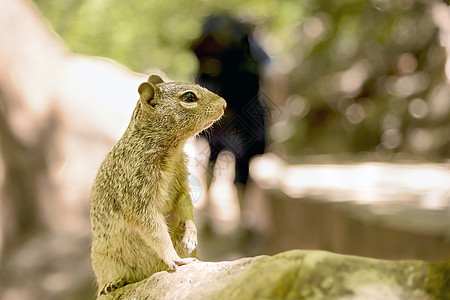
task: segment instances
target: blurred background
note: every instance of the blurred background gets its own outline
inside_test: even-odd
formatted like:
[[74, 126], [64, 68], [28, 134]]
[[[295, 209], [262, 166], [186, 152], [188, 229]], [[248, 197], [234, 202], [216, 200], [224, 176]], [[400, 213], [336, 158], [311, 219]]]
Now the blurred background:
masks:
[[450, 62], [450, 10], [446, 1], [431, 0], [261, 1], [254, 0], [202, 1], [167, 0], [163, 1], [76, 0], [58, 1], [0, 0], [0, 299], [93, 299], [95, 288], [89, 253], [90, 236], [89, 205], [90, 187], [101, 161], [125, 130], [138, 97], [137, 86], [151, 74], [156, 73], [176, 81], [195, 81], [222, 95], [229, 103], [226, 115], [215, 128], [188, 143], [186, 150], [190, 158], [190, 183], [199, 234], [199, 259], [215, 261], [264, 254], [273, 254], [292, 249], [317, 249], [376, 258], [442, 260], [450, 258]]

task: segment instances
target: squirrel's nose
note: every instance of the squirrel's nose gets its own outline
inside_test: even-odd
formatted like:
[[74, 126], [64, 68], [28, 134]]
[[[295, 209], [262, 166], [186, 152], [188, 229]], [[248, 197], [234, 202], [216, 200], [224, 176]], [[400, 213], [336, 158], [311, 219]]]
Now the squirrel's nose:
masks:
[[222, 98], [223, 102], [223, 110], [225, 110], [227, 106], [227, 105], [226, 101]]

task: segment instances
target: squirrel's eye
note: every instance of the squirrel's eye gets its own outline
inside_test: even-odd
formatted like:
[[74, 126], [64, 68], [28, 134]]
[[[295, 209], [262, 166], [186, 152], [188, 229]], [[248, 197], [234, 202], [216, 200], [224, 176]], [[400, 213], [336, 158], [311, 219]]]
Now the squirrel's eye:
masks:
[[181, 97], [182, 101], [189, 103], [190, 103], [198, 101], [197, 96], [192, 92], [188, 92], [184, 93]]

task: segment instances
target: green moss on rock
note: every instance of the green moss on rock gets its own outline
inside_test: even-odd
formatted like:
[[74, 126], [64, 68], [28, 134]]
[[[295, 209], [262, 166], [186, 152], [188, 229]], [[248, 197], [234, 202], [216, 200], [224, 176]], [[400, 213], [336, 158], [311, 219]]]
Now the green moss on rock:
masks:
[[148, 279], [130, 286], [126, 286], [101, 299], [209, 299], [306, 299], [311, 300], [334, 299], [348, 300], [353, 299], [402, 299], [415, 300], [450, 299], [450, 262], [436, 263], [429, 263], [422, 261], [390, 261], [343, 255], [322, 251], [293, 250], [273, 256], [262, 256], [227, 262], [194, 264], [181, 267], [175, 272], [158, 272]]
[[450, 299], [450, 260], [446, 261], [437, 263], [429, 263], [429, 274], [426, 286], [426, 290], [429, 295], [433, 297], [433, 299], [438, 300], [445, 300]]

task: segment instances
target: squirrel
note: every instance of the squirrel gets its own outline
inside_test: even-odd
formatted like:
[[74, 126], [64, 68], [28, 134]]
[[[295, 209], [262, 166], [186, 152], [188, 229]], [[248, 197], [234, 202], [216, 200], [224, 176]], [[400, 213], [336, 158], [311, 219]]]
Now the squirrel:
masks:
[[190, 198], [186, 160], [183, 150], [184, 145], [187, 139], [198, 134], [209, 127], [222, 116], [226, 107], [225, 100], [199, 85], [175, 82], [164, 82], [158, 75], [152, 75], [138, 87], [139, 98], [126, 131], [101, 164], [92, 188], [90, 212], [93, 235], [91, 250], [91, 260], [99, 288], [99, 295], [103, 295], [127, 284], [140, 281], [159, 271], [174, 270], [179, 266], [196, 262], [197, 231], [193, 217], [193, 205]]

